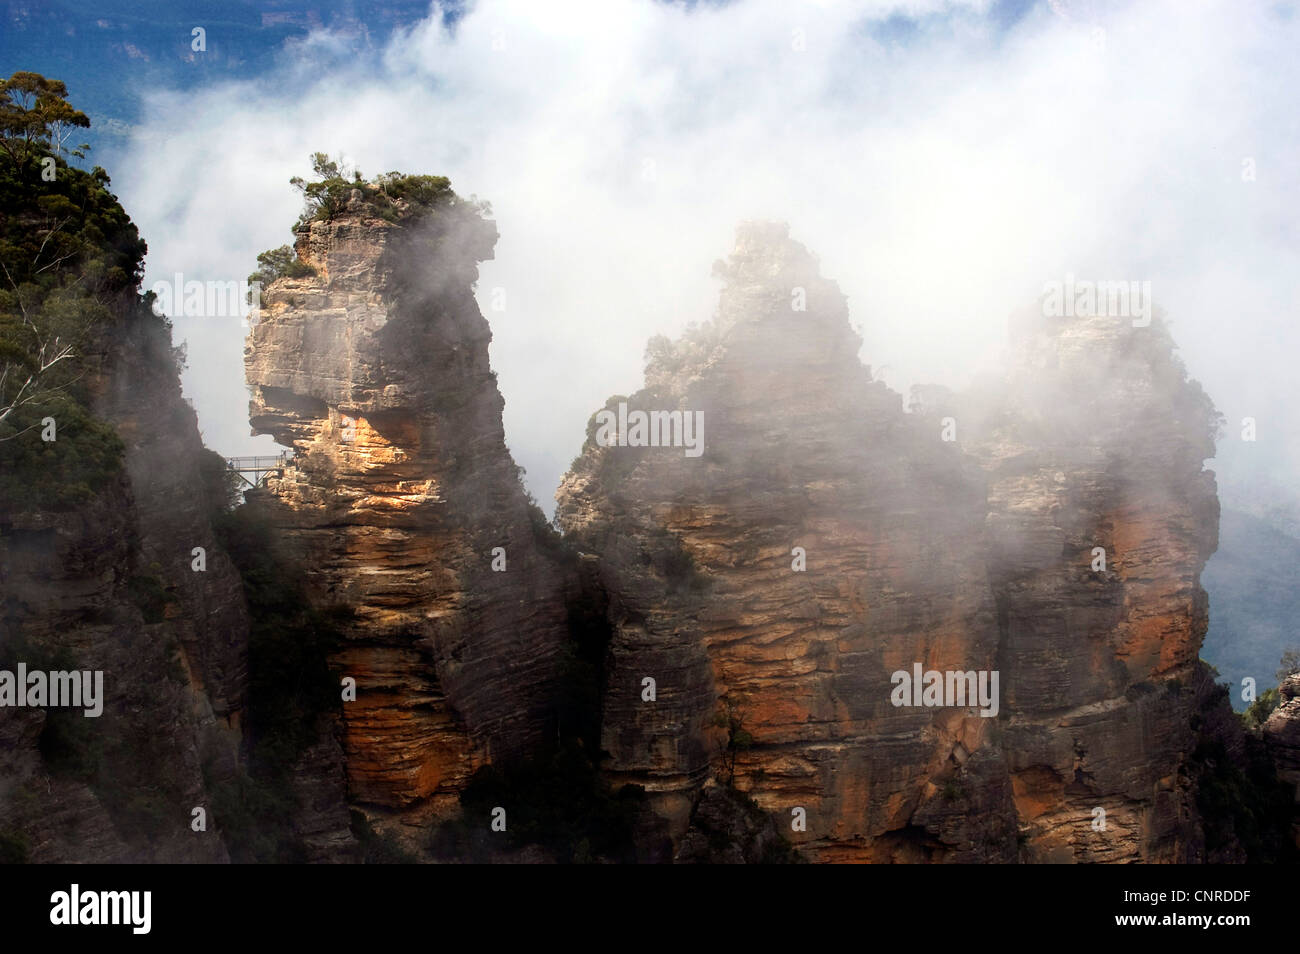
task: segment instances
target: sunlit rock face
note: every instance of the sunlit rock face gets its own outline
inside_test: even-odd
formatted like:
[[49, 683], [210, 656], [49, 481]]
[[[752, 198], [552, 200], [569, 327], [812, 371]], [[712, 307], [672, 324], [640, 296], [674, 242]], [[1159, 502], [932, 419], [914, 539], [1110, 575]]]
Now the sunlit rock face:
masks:
[[[707, 780], [733, 778], [811, 859], [830, 861], [1096, 861], [1193, 859], [1200, 849], [1193, 794], [1181, 771], [1194, 744], [1192, 717], [1208, 687], [1195, 670], [1207, 612], [1198, 574], [1217, 543], [1214, 477], [1201, 466], [1213, 452], [1213, 409], [1185, 375], [1159, 320], [1141, 329], [1115, 319], [1030, 320], [1016, 326], [1005, 369], [961, 395], [920, 388], [910, 408], [860, 363], [843, 296], [783, 225], [742, 225], [732, 257], [715, 267], [724, 284], [716, 317], [675, 342], [651, 341], [644, 388], [592, 417], [584, 450], [559, 489], [557, 517], [567, 536], [599, 558], [614, 634], [606, 669], [603, 742], [609, 778], [643, 784], [680, 838]], [[998, 673], [994, 706], [896, 705], [897, 672], [910, 672]], [[641, 439], [637, 410], [698, 414], [703, 451]], [[1105, 569], [1092, 569], [1097, 546], [1105, 551]]]
[[535, 753], [551, 733], [557, 658], [566, 628], [560, 570], [535, 533], [535, 517], [503, 438], [502, 401], [487, 357], [491, 333], [472, 296], [478, 262], [491, 257], [497, 230], [471, 206], [458, 204], [391, 223], [353, 196], [348, 210], [299, 232], [298, 256], [317, 271], [310, 277], [278, 279], [264, 290], [262, 312], [247, 341], [245, 359], [253, 427], [294, 450], [293, 464], [269, 482], [269, 499], [260, 502], [305, 565], [315, 601], [353, 613], [332, 665], [357, 681], [357, 701], [344, 702], [342, 742], [349, 795], [381, 825], [391, 816], [415, 826], [451, 807], [470, 773], [487, 760], [510, 761]]
[[[772, 812], [808, 855], [824, 860], [920, 859], [947, 852], [956, 858], [999, 857], [1016, 846], [1006, 778], [987, 771], [994, 720], [964, 711], [893, 706], [891, 674], [900, 669], [992, 669], [997, 647], [993, 601], [984, 566], [984, 495], [981, 474], [957, 449], [904, 412], [901, 397], [876, 380], [856, 356], [861, 341], [849, 327], [844, 297], [784, 227], [752, 223], [740, 229], [733, 256], [714, 268], [725, 283], [716, 318], [675, 343], [652, 341], [645, 388], [627, 399], [630, 407], [700, 412], [705, 446], [697, 459], [674, 447], [598, 446], [596, 428], [558, 495], [560, 525], [584, 547], [600, 554], [616, 627], [604, 711], [609, 772], [658, 792], [662, 810], [683, 828], [702, 780], [721, 769], [729, 729], [714, 726], [716, 712], [732, 710], [754, 742], [735, 759], [735, 784]], [[961, 762], [972, 793], [1007, 829], [996, 847], [971, 841], [945, 783]], [[807, 833], [791, 832], [791, 811], [799, 806], [807, 813]], [[657, 702], [641, 701], [644, 677], [657, 679]]]

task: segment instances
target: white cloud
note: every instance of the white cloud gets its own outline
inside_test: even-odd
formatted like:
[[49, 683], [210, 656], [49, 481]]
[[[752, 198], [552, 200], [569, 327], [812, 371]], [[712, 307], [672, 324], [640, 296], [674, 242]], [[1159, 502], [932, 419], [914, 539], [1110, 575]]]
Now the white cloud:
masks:
[[[339, 37], [318, 36], [287, 51], [282, 75], [149, 98], [136, 137], [110, 167], [124, 203], [150, 244], [148, 283], [181, 270], [187, 278], [238, 279], [252, 271], [256, 252], [287, 242], [299, 201], [286, 180], [306, 171], [310, 151], [343, 152], [369, 174], [392, 169], [449, 175], [457, 191], [491, 200], [501, 233], [495, 261], [484, 265], [478, 294], [495, 333], [491, 356], [506, 400], [506, 438], [543, 507], [580, 444], [586, 420], [608, 395], [638, 388], [645, 340], [713, 314], [712, 262], [728, 253], [736, 221], [758, 217], [784, 218], [849, 296], [852, 319], [866, 334], [862, 356], [900, 390], [926, 379], [958, 384], [1004, 341], [1006, 315], [1062, 276], [1151, 280], [1188, 363], [1230, 419], [1260, 417], [1260, 444], [1243, 449], [1230, 425], [1220, 459], [1241, 478], [1251, 472], [1242, 451], [1299, 472], [1300, 423], [1291, 368], [1298, 348], [1295, 209], [1300, 205], [1295, 51], [1300, 29], [1293, 5], [1055, 4], [1034, 9], [1008, 33], [993, 24], [985, 4], [750, 1], [689, 7], [640, 0], [480, 2], [449, 32], [437, 12], [369, 60], [342, 59]], [[177, 332], [190, 339], [187, 381], [209, 444], [229, 453], [249, 451], [238, 322], [177, 320]], [[918, 16], [914, 30], [873, 29], [899, 10]], [[493, 287], [508, 291], [505, 314], [488, 310]], [[1240, 178], [1246, 156], [1257, 163], [1257, 182]]]

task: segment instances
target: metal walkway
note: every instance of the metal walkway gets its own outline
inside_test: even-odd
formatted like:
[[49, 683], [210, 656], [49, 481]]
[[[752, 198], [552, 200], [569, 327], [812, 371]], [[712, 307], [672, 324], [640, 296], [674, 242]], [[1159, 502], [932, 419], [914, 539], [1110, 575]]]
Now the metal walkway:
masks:
[[236, 472], [249, 489], [264, 486], [267, 476], [282, 472], [287, 463], [292, 460], [292, 456], [288, 451], [274, 456], [255, 456], [226, 458], [228, 471]]

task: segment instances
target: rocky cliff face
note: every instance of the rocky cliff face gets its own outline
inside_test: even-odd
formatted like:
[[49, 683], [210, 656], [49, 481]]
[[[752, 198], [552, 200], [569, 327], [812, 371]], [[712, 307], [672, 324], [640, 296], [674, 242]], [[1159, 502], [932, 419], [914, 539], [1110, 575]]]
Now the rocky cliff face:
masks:
[[[1199, 675], [1198, 653], [1207, 625], [1207, 599], [1198, 576], [1217, 545], [1218, 505], [1213, 474], [1201, 465], [1212, 454], [1217, 415], [1197, 384], [1188, 381], [1159, 318], [1148, 327], [1135, 327], [1130, 319], [1099, 317], [1062, 321], [1029, 315], [1015, 325], [1008, 369], [1000, 381], [967, 397], [970, 451], [988, 475], [988, 564], [999, 620], [999, 657], [1007, 716], [1000, 735], [1028, 860], [1197, 861], [1201, 850], [1184, 763], [1196, 747], [1193, 720], [1210, 688]], [[1105, 831], [1093, 829], [1099, 809], [1105, 813]]]
[[[222, 820], [214, 810], [212, 788], [240, 772], [240, 729], [245, 700], [248, 626], [238, 576], [214, 540], [203, 450], [193, 410], [182, 400], [167, 327], [137, 304], [123, 302], [103, 352], [84, 357], [96, 414], [113, 425], [125, 447], [122, 471], [76, 509], [4, 508], [0, 513], [0, 580], [3, 586], [4, 665], [103, 671], [104, 713], [88, 720], [79, 709], [0, 709], [0, 829], [35, 862], [227, 861]], [[191, 829], [195, 807], [207, 812], [206, 832]], [[193, 570], [194, 547], [206, 550], [206, 570]]]
[[1262, 733], [1268, 757], [1275, 769], [1279, 780], [1292, 789], [1290, 840], [1296, 849], [1300, 849], [1300, 674], [1293, 674], [1279, 686], [1280, 704], [1263, 726]]
[[[795, 838], [810, 856], [825, 860], [874, 860], [929, 850], [914, 843], [915, 815], [943, 810], [942, 777], [958, 758], [982, 751], [990, 720], [890, 705], [890, 673], [920, 662], [927, 668], [991, 668], [997, 648], [993, 604], [982, 561], [982, 488], [973, 466], [903, 413], [902, 401], [860, 364], [843, 297], [783, 228], [755, 225], [741, 229], [733, 257], [717, 269], [726, 282], [716, 319], [673, 345], [655, 341], [645, 389], [627, 399], [628, 408], [702, 414], [704, 453], [693, 459], [679, 447], [599, 447], [594, 429], [581, 459], [560, 488], [558, 518], [567, 535], [601, 557], [615, 628], [604, 709], [609, 774], [645, 785], [680, 832], [686, 828], [699, 785], [718, 769], [730, 734], [748, 733], [753, 745], [736, 754], [735, 783], [775, 815], [788, 833], [793, 808], [807, 811], [807, 834]], [[645, 677], [656, 679], [657, 700], [644, 703], [641, 686]], [[976, 793], [1006, 803], [1009, 791]]]
[[356, 700], [343, 703], [341, 740], [348, 792], [380, 830], [405, 836], [451, 809], [471, 772], [487, 761], [510, 763], [538, 753], [553, 733], [558, 658], [566, 637], [564, 579], [546, 544], [545, 521], [526, 498], [504, 441], [501, 398], [488, 359], [489, 329], [472, 296], [478, 262], [491, 256], [497, 232], [471, 205], [455, 204], [393, 222], [362, 201], [357, 191], [348, 209], [299, 233], [297, 257], [316, 274], [277, 280], [263, 291], [263, 310], [245, 345], [253, 427], [294, 450], [293, 463], [249, 502], [265, 511], [306, 571], [314, 602], [348, 607], [344, 641], [330, 661], [335, 670], [356, 680]]
[[[1146, 329], [1104, 318], [1018, 328], [1006, 374], [957, 397], [932, 388], [918, 393], [911, 412], [857, 360], [843, 297], [783, 227], [752, 223], [740, 229], [715, 319], [673, 343], [652, 341], [645, 388], [625, 400], [629, 410], [700, 412], [704, 427], [704, 453], [692, 458], [676, 447], [638, 446], [629, 422], [615, 438], [593, 418], [584, 452], [560, 487], [558, 518], [567, 535], [600, 558], [614, 632], [604, 704], [609, 774], [644, 784], [681, 837], [706, 778], [732, 777], [812, 859], [831, 861], [1184, 860], [1198, 854], [1195, 811], [1184, 768], [1195, 743], [1191, 722], [1206, 687], [1194, 676], [1207, 610], [1198, 574], [1215, 545], [1217, 509], [1213, 478], [1201, 465], [1212, 454], [1213, 410], [1196, 385], [1187, 381], [1158, 320]], [[999, 673], [997, 708], [894, 706], [894, 673], [923, 670]], [[646, 677], [657, 681], [654, 702], [641, 692]]]

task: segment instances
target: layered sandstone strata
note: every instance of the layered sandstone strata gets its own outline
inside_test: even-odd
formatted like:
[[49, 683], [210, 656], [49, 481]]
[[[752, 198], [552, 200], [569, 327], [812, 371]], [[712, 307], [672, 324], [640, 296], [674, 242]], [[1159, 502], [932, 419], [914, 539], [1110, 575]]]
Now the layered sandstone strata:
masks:
[[425, 214], [403, 207], [396, 222], [382, 216], [357, 193], [345, 211], [300, 231], [296, 253], [316, 274], [277, 280], [264, 290], [261, 316], [248, 337], [245, 358], [253, 427], [295, 451], [291, 466], [269, 481], [270, 500], [258, 500], [306, 570], [315, 603], [348, 607], [346, 638], [330, 664], [357, 683], [356, 701], [344, 701], [342, 743], [350, 799], [370, 810], [377, 825], [394, 816], [417, 826], [452, 805], [471, 772], [487, 760], [510, 761], [537, 753], [552, 734], [557, 659], [567, 632], [561, 574], [548, 550], [503, 438], [501, 397], [488, 361], [489, 328], [472, 297], [478, 262], [491, 257], [497, 231], [473, 206], [452, 201]]
[[998, 611], [999, 657], [1007, 716], [1000, 733], [1026, 856], [1033, 861], [1192, 861], [1202, 855], [1189, 780], [1182, 771], [1197, 742], [1193, 717], [1213, 688], [1199, 675], [1198, 654], [1208, 623], [1208, 601], [1199, 574], [1217, 545], [1219, 511], [1214, 476], [1201, 463], [1213, 455], [1217, 414], [1199, 386], [1187, 378], [1160, 316], [1147, 327], [1119, 317], [1052, 319], [1033, 311], [1013, 323], [1009, 365], [998, 381], [964, 395], [969, 450], [988, 474], [988, 570]]
[[[901, 401], [856, 358], [861, 339], [849, 328], [845, 298], [783, 227], [753, 223], [740, 229], [734, 254], [716, 269], [726, 283], [716, 318], [674, 343], [654, 341], [644, 389], [627, 399], [630, 407], [700, 412], [704, 426], [704, 454], [690, 459], [680, 448], [599, 446], [593, 428], [582, 457], [559, 489], [558, 521], [582, 548], [600, 554], [615, 629], [604, 709], [610, 776], [644, 784], [681, 832], [702, 781], [718, 769], [734, 726], [754, 741], [735, 758], [735, 784], [776, 815], [787, 833], [793, 808], [806, 809], [807, 833], [792, 835], [808, 854], [826, 861], [930, 856], [918, 817], [930, 819], [937, 833], [949, 829], [946, 778], [964, 764], [971, 797], [988, 806], [992, 817], [1010, 818], [1007, 781], [985, 771], [994, 721], [973, 713], [893, 707], [890, 675], [898, 669], [991, 669], [997, 648], [993, 602], [983, 563], [983, 488], [976, 468], [905, 413]], [[972, 859], [1015, 849], [1014, 828], [993, 847], [953, 838], [951, 852]], [[640, 687], [645, 676], [657, 679], [657, 701], [643, 702]]]
[[[582, 455], [556, 494], [565, 535], [599, 557], [613, 629], [603, 713], [609, 777], [643, 784], [678, 835], [684, 832], [705, 780], [733, 777], [812, 859], [890, 861], [1169, 860], [1197, 855], [1192, 796], [1179, 773], [1194, 744], [1190, 720], [1205, 687], [1191, 688], [1207, 608], [1198, 573], [1215, 546], [1217, 501], [1202, 459], [1212, 455], [1212, 410], [1197, 386], [1187, 381], [1158, 320], [1145, 330], [1102, 319], [1018, 328], [1008, 371], [958, 399], [937, 390], [921, 392], [912, 411], [860, 363], [843, 296], [783, 226], [750, 223], [739, 230], [735, 252], [717, 271], [725, 283], [716, 318], [673, 342], [652, 341], [645, 388], [625, 400], [631, 409], [702, 413], [705, 451], [691, 458], [681, 448], [620, 446], [592, 420]], [[1000, 712], [988, 718], [972, 707], [893, 706], [891, 675], [920, 664], [924, 670], [998, 671]], [[1094, 547], [1106, 549], [1106, 570], [1092, 570]], [[796, 808], [806, 812], [806, 832], [789, 824]], [[641, 688], [655, 678], [654, 702]]]

